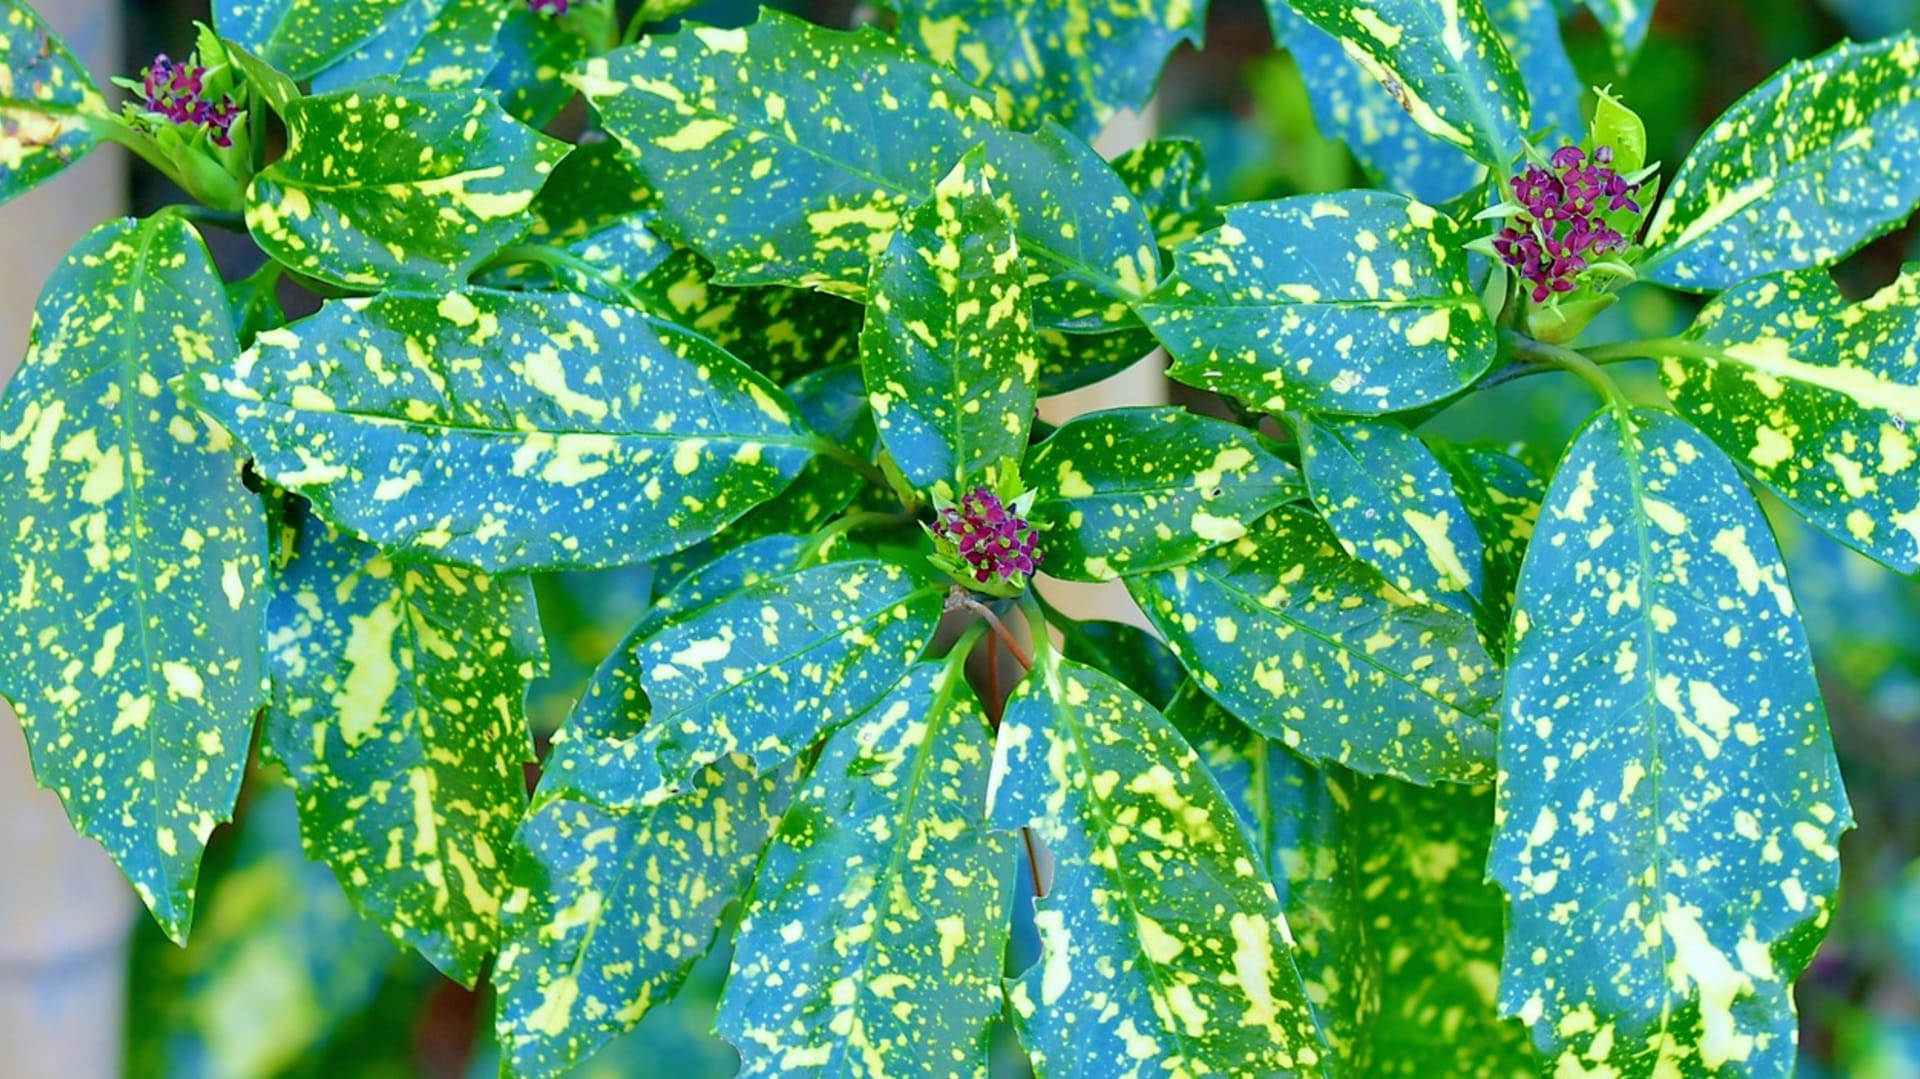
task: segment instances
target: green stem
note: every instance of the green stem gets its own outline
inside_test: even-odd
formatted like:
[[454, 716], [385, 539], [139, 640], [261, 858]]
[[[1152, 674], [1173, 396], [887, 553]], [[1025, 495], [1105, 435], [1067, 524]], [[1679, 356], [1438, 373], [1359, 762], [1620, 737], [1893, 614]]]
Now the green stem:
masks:
[[843, 463], [883, 490], [891, 492], [892, 486], [884, 473], [876, 465], [834, 441], [823, 437], [816, 437], [812, 444], [816, 453]]
[[1683, 338], [1669, 337], [1612, 343], [1585, 350], [1588, 357], [1597, 363], [1609, 363], [1645, 359], [1658, 359], [1675, 356], [1705, 359], [1719, 358], [1718, 351], [1694, 341]]
[[1537, 367], [1567, 371], [1582, 380], [1608, 403], [1619, 406], [1625, 403], [1620, 391], [1595, 362], [1586, 355], [1572, 349], [1545, 343], [1517, 333], [1507, 332], [1503, 336], [1517, 360]]

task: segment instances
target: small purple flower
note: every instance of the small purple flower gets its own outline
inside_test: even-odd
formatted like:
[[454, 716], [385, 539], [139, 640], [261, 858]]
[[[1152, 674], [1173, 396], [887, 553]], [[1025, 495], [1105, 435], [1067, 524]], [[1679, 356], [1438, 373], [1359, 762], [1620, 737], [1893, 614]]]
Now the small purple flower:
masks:
[[1551, 296], [1575, 290], [1577, 277], [1588, 269], [1590, 258], [1602, 258], [1626, 248], [1627, 238], [1609, 225], [1600, 214], [1624, 211], [1640, 213], [1640, 205], [1633, 197], [1641, 185], [1629, 183], [1612, 168], [1614, 154], [1611, 147], [1598, 147], [1590, 157], [1577, 146], [1567, 145], [1556, 150], [1549, 158], [1550, 170], [1534, 164], [1508, 182], [1523, 213], [1516, 222], [1503, 228], [1492, 242], [1497, 255], [1530, 286], [1533, 302], [1543, 302]]
[[1039, 531], [1024, 518], [1009, 509], [995, 493], [986, 487], [977, 487], [964, 496], [957, 505], [941, 510], [933, 526], [935, 537], [952, 541], [978, 583], [1011, 583], [1032, 574], [1043, 561], [1043, 552], [1037, 548]]
[[567, 15], [571, 0], [527, 0], [527, 8], [535, 14], [557, 17]]
[[224, 149], [232, 146], [231, 128], [239, 114], [239, 109], [230, 97], [223, 96], [219, 102], [210, 102], [203, 95], [207, 68], [194, 62], [176, 63], [165, 54], [159, 54], [150, 65], [141, 72], [143, 99], [140, 106], [147, 112], [176, 124], [199, 126], [209, 130], [211, 143]]

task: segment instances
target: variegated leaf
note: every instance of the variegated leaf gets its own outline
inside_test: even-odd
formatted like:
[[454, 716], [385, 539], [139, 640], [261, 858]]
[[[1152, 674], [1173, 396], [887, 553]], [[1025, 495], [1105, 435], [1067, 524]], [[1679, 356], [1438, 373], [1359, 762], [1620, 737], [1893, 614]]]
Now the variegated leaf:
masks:
[[1338, 41], [1351, 58], [1378, 82], [1423, 131], [1466, 151], [1481, 163], [1501, 171], [1520, 156], [1530, 125], [1530, 100], [1522, 75], [1480, 0], [1379, 0], [1363, 5], [1341, 0], [1286, 0], [1297, 14]]
[[324, 93], [383, 78], [431, 90], [451, 90], [480, 85], [498, 62], [495, 39], [514, 6], [494, 0], [410, 0], [389, 16], [377, 34], [312, 78], [313, 92]]
[[916, 667], [867, 714], [830, 737], [762, 860], [753, 894], [734, 941], [734, 958], [716, 1027], [743, 1055], [740, 1075], [816, 1076], [879, 1073], [935, 1077], [986, 1076], [989, 1024], [1000, 1012], [1015, 846], [1003, 835], [988, 831], [983, 808], [992, 740], [983, 710], [964, 681], [960, 656]]
[[1666, 413], [1615, 406], [1590, 421], [1560, 466], [1522, 569], [1501, 728], [1498, 824], [1489, 873], [1511, 897], [1511, 916], [1502, 987], [1502, 1008], [1531, 1025], [1553, 1072], [1614, 1074], [1624, 1079], [1705, 1075], [1789, 1076], [1794, 1072], [1796, 1026], [1790, 989], [1825, 929], [1838, 879], [1837, 836], [1851, 824], [1805, 639], [1769, 527], [1732, 465], [1707, 439]]
[[[1052, 124], [1029, 136], [998, 127], [990, 97], [874, 31], [834, 32], [770, 10], [749, 28], [728, 30], [703, 27], [650, 39], [589, 62], [572, 79], [595, 106], [606, 129], [629, 147], [637, 167], [661, 196], [661, 228], [715, 263], [721, 283], [796, 283], [863, 299], [870, 261], [884, 251], [908, 208], [924, 200], [964, 153], [981, 143], [1011, 205], [1022, 255], [1041, 280], [1030, 289], [1038, 325], [1089, 330], [1153, 287], [1158, 261], [1146, 218], [1121, 182], [1090, 148]], [[822, 70], [858, 71], [858, 79], [818, 81]]]
[[[1300, 17], [1284, 0], [1267, 0], [1277, 38], [1294, 58], [1308, 87], [1320, 131], [1344, 141], [1367, 173], [1384, 187], [1432, 203], [1448, 202], [1467, 193], [1487, 175], [1487, 167], [1460, 148], [1437, 138], [1421, 128], [1397, 98], [1343, 48], [1339, 40]], [[1487, 0], [1486, 14], [1506, 45], [1533, 100], [1531, 130], [1551, 129], [1557, 142], [1580, 142], [1585, 129], [1580, 100], [1585, 86], [1574, 69], [1561, 37], [1556, 0]]]
[[1159, 570], [1191, 560], [1210, 548], [1241, 538], [1256, 519], [1302, 492], [1298, 471], [1272, 454], [1252, 431], [1173, 406], [1103, 410], [1071, 420], [1030, 451], [1022, 473], [1038, 492], [1031, 519], [1050, 528], [1044, 535], [1045, 572], [1068, 580], [1103, 580]]
[[1637, 262], [1640, 276], [1680, 288], [1712, 292], [1773, 272], [1829, 265], [1906, 220], [1920, 199], [1920, 168], [1913, 163], [1920, 148], [1920, 39], [1906, 34], [1867, 44], [1845, 43], [1811, 60], [1794, 62], [1739, 100], [1718, 119], [1679, 168], [1645, 235], [1646, 254]]
[[574, 294], [533, 294], [467, 290], [434, 295], [400, 293], [334, 303], [290, 328], [263, 334], [237, 365], [202, 377], [194, 397], [248, 445], [263, 476], [308, 496], [327, 519], [398, 553], [470, 564], [489, 571], [626, 565], [673, 552], [715, 532], [786, 486], [811, 456], [813, 443], [778, 392], [702, 337], [629, 309], [608, 307]]
[[1440, 443], [1431, 447], [1437, 459], [1446, 468], [1463, 505], [1482, 541], [1484, 586], [1481, 605], [1484, 636], [1497, 648], [1503, 649], [1520, 567], [1546, 495], [1546, 482], [1525, 463], [1510, 454], [1491, 447]]
[[75, 827], [107, 848], [170, 937], [185, 941], [203, 846], [216, 823], [228, 819], [244, 772], [255, 712], [266, 702], [263, 620], [266, 531], [259, 501], [243, 484], [231, 437], [178, 400], [167, 383], [192, 371], [231, 363], [237, 348], [219, 279], [198, 234], [178, 216], [104, 223], [75, 245], [39, 298], [27, 357], [0, 404], [0, 527], [8, 539], [0, 563], [7, 657], [0, 664], [0, 688], [18, 706], [40, 783], [59, 794]]
[[1499, 890], [1481, 880], [1493, 826], [1492, 787], [1419, 787], [1391, 778], [1358, 776], [1336, 767], [1316, 768], [1252, 732], [1189, 687], [1168, 713], [1218, 779], [1282, 892], [1296, 956], [1343, 1076], [1474, 1076], [1489, 1079], [1532, 1079], [1539, 1074], [1525, 1028], [1498, 1013], [1497, 991], [1505, 912]]
[[309, 519], [291, 564], [278, 574], [268, 614], [275, 699], [266, 730], [271, 749], [295, 781], [305, 848], [331, 866], [358, 908], [402, 944], [416, 948], [447, 975], [470, 985], [499, 942], [500, 904], [508, 889], [508, 852], [527, 803], [523, 764], [534, 759], [523, 710], [527, 685], [546, 666], [538, 612], [527, 578], [495, 578], [457, 567], [395, 564], [373, 548]]
[[388, 19], [401, 10], [411, 0], [213, 0], [213, 26], [222, 38], [238, 42], [267, 63], [295, 79], [304, 79], [314, 75], [374, 36]]
[[990, 818], [1003, 831], [1031, 827], [1055, 864], [1053, 889], [1035, 905], [1041, 959], [1008, 986], [1014, 1023], [1041, 1079], [1075, 1076], [1114, 1079], [1164, 1074], [1325, 1075], [1326, 1051], [1293, 959], [1288, 931], [1275, 892], [1212, 778], [1167, 719], [1111, 676], [1047, 652], [1009, 700], [999, 732], [988, 800]]
[[1908, 575], [1920, 573], [1920, 314], [1920, 264], [1909, 264], [1895, 282], [1858, 305], [1848, 305], [1825, 271], [1780, 274], [1744, 285], [1711, 303], [1686, 336], [1700, 351], [1679, 347], [1661, 363], [1662, 380], [1677, 406], [1710, 438], [1811, 521], [1845, 543]]
[[1302, 469], [1314, 502], [1347, 553], [1377, 569], [1398, 589], [1419, 602], [1443, 605], [1472, 615], [1484, 590], [1482, 541], [1447, 471], [1415, 434], [1389, 420], [1318, 420], [1303, 416], [1297, 420]]
[[98, 142], [84, 118], [107, 113], [104, 100], [85, 68], [24, 0], [0, 0], [0, 205], [47, 180], [87, 154]]
[[1018, 249], [1004, 202], [996, 197], [983, 154], [975, 150], [936, 186], [932, 199], [911, 212], [873, 268], [867, 314], [860, 339], [865, 385], [881, 439], [905, 478], [917, 488], [933, 488], [955, 498], [1004, 461], [1017, 461], [1025, 450], [1034, 410], [1038, 360]]
[[1260, 521], [1246, 537], [1168, 572], [1129, 580], [1130, 590], [1200, 686], [1241, 720], [1312, 759], [1338, 763], [1364, 773], [1386, 773], [1416, 782], [1485, 780], [1491, 774], [1495, 744], [1490, 713], [1497, 693], [1496, 673], [1469, 617], [1414, 602], [1370, 567], [1344, 554], [1331, 530], [1309, 510], [1284, 505]]
[[885, 0], [899, 15], [901, 36], [941, 64], [954, 68], [969, 83], [995, 91], [1002, 120], [1023, 129], [1050, 118], [1083, 138], [1092, 139], [1120, 109], [1141, 109], [1150, 98], [1169, 53], [1183, 42], [1200, 46], [1207, 13], [1207, 0], [1188, 0], [1160, 5], [1144, 2], [1095, 2], [1091, 0], [1041, 0], [1010, 4], [995, 0]]
[[1605, 31], [1618, 69], [1624, 74], [1637, 56], [1651, 26], [1656, 0], [1584, 0], [1584, 4]]
[[491, 978], [497, 994], [495, 1029], [502, 1048], [503, 1071], [529, 1079], [555, 1079], [676, 993], [690, 966], [709, 950], [725, 908], [750, 880], [762, 846], [779, 819], [790, 777], [753, 775], [744, 758], [732, 757], [695, 773], [677, 798], [654, 806], [617, 808], [543, 792], [515, 841], [512, 893], [503, 906], [505, 942]]
[[1137, 309], [1175, 359], [1169, 377], [1244, 400], [1267, 411], [1298, 409], [1361, 414], [1402, 410], [1450, 396], [1484, 373], [1496, 356], [1492, 321], [1470, 283], [1462, 228], [1425, 204], [1381, 192], [1351, 191], [1229, 207], [1226, 225], [1180, 248], [1176, 272]]
[[413, 90], [380, 84], [296, 100], [287, 109], [288, 153], [254, 178], [247, 191], [246, 220], [254, 240], [278, 262], [317, 280], [349, 289], [462, 282], [479, 264], [524, 233], [531, 224], [530, 203], [567, 146], [507, 116], [491, 96], [478, 90]]
[[1187, 680], [1184, 669], [1171, 651], [1149, 631], [1129, 623], [1093, 619], [1075, 620], [1049, 611], [1049, 625], [1061, 636], [1061, 652], [1066, 658], [1107, 671], [1156, 708], [1165, 708], [1176, 692]]
[[1185, 137], [1148, 140], [1112, 161], [1114, 171], [1140, 201], [1160, 247], [1168, 252], [1219, 226], [1222, 220], [1214, 202], [1205, 159], [1199, 142]]
[[483, 85], [498, 94], [502, 106], [517, 120], [544, 129], [574, 96], [574, 88], [562, 79], [584, 61], [605, 49], [621, 33], [616, 0], [571, 0], [564, 15], [532, 10], [532, 4], [513, 2], [495, 40], [496, 64]]
[[818, 566], [758, 582], [692, 616], [674, 622], [616, 652], [597, 673], [575, 721], [593, 728], [626, 727], [645, 719], [639, 735], [606, 747], [592, 769], [612, 784], [586, 790], [605, 804], [650, 803], [672, 795], [692, 772], [727, 755], [744, 754], [763, 771], [798, 753], [823, 733], [851, 721], [892, 689], [925, 648], [939, 620], [945, 587], [924, 572], [888, 562], [861, 560]]

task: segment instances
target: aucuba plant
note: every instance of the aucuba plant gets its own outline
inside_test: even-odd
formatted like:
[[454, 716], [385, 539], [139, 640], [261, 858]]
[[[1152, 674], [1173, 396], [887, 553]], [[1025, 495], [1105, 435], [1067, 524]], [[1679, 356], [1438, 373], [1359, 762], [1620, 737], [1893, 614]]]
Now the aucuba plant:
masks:
[[[1116, 113], [1147, 101], [1170, 49], [1199, 39], [1206, 5], [889, 0], [851, 32], [768, 11], [747, 27], [655, 29], [690, 5], [676, 0], [218, 0], [184, 61], [161, 56], [125, 80], [118, 109], [22, 0], [0, 0], [0, 199], [41, 183], [104, 140], [127, 146], [197, 201], [98, 227], [53, 275], [0, 415], [0, 689], [19, 707], [41, 781], [115, 858], [167, 933], [186, 939], [204, 845], [233, 809], [253, 748], [292, 784], [307, 852], [330, 866], [359, 913], [462, 984], [490, 981], [504, 1070], [555, 1077], [640, 1021], [725, 934], [732, 966], [716, 1025], [751, 1075], [982, 1075], [999, 1024], [1044, 1076], [1789, 1076], [1795, 1064], [1794, 985], [1833, 914], [1847, 805], [1793, 595], [1760, 495], [1902, 573], [1920, 571], [1920, 270], [1851, 301], [1824, 270], [1907, 217], [1920, 197], [1920, 41], [1898, 36], [1796, 62], [1734, 104], [1683, 161], [1652, 163], [1632, 104], [1574, 81], [1550, 0], [1273, 0], [1274, 29], [1377, 187], [1216, 206], [1192, 143], [1154, 140], [1108, 162], [1087, 142]], [[533, 585], [540, 575], [648, 564], [656, 597], [537, 754], [523, 702], [547, 661]], [[1497, 385], [1546, 373], [1569, 400], [1599, 405], [1567, 445], [1447, 441], [1428, 421]], [[1158, 347], [1214, 408], [1127, 407], [1041, 425], [1036, 400], [1095, 382]], [[1631, 286], [1700, 295], [1705, 308], [1678, 336], [1620, 341], [1603, 314]], [[1069, 619], [1044, 600], [1048, 580], [1122, 583], [1150, 627]], [[1590, 3], [1626, 64], [1646, 33], [1649, 4]], [[202, 231], [248, 237], [264, 269], [223, 282]]]

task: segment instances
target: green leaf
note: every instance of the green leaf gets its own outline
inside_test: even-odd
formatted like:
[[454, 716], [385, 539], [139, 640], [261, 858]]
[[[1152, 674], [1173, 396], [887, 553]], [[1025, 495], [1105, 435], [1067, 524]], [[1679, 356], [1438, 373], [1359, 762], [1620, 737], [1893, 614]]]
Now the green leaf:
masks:
[[217, 822], [228, 819], [243, 776], [255, 712], [266, 700], [263, 621], [266, 532], [259, 501], [243, 485], [230, 437], [176, 399], [167, 382], [191, 369], [231, 363], [237, 348], [219, 279], [198, 234], [180, 217], [163, 215], [143, 221], [119, 219], [92, 230], [68, 255], [40, 296], [26, 359], [0, 403], [0, 526], [8, 540], [0, 565], [10, 655], [0, 665], [0, 686], [22, 718], [40, 784], [58, 793], [74, 826], [106, 847], [170, 937], [185, 941], [204, 842]]
[[1242, 538], [1256, 519], [1302, 492], [1298, 471], [1268, 451], [1255, 434], [1235, 425], [1173, 406], [1106, 410], [1074, 418], [1029, 452], [1023, 474], [1038, 494], [1031, 518], [1049, 529], [1044, 536], [1045, 572], [1069, 580], [1098, 581], [1159, 570], [1190, 561], [1210, 548]]
[[1132, 594], [1202, 688], [1243, 721], [1311, 759], [1340, 763], [1363, 773], [1386, 773], [1416, 782], [1484, 780], [1491, 775], [1495, 743], [1489, 712], [1498, 689], [1493, 668], [1470, 620], [1452, 611], [1417, 604], [1363, 563], [1345, 556], [1326, 524], [1304, 508], [1282, 506], [1255, 525], [1248, 536], [1183, 567], [1128, 582]]
[[1170, 252], [1223, 223], [1213, 201], [1206, 165], [1200, 143], [1188, 138], [1166, 138], [1145, 142], [1112, 161], [1113, 170], [1141, 202], [1160, 247]]
[[247, 191], [246, 219], [253, 238], [276, 261], [312, 278], [348, 289], [463, 281], [481, 262], [525, 232], [532, 221], [528, 206], [567, 146], [513, 120], [483, 91], [422, 91], [376, 86], [301, 99], [287, 107], [288, 153], [254, 178]]
[[[1151, 232], [1136, 202], [1093, 150], [1051, 124], [1032, 135], [1010, 133], [996, 125], [988, 96], [873, 31], [834, 32], [770, 10], [755, 25], [734, 31], [703, 27], [645, 40], [588, 62], [572, 79], [594, 105], [606, 130], [620, 139], [661, 199], [662, 230], [712, 261], [723, 284], [787, 283], [864, 298], [870, 261], [883, 253], [909, 207], [925, 200], [967, 150], [984, 143], [995, 183], [1010, 201], [1022, 256], [1044, 280], [1032, 288], [1036, 323], [1055, 328], [1091, 329], [1152, 288], [1157, 270]], [[858, 71], [858, 79], [819, 81], [819, 71]]]
[[1070, 333], [1044, 328], [1038, 329], [1037, 340], [1040, 367], [1037, 386], [1039, 396], [1054, 396], [1092, 385], [1142, 361], [1159, 347], [1150, 329], [1137, 324], [1121, 330], [1102, 333]]
[[1321, 420], [1301, 416], [1296, 422], [1301, 452], [1301, 466], [1314, 502], [1347, 553], [1378, 569], [1392, 585], [1418, 602], [1447, 606], [1471, 615], [1484, 591], [1482, 540], [1447, 471], [1421, 441], [1400, 424], [1384, 420]]
[[1176, 272], [1137, 309], [1175, 359], [1169, 377], [1239, 398], [1266, 411], [1297, 409], [1364, 414], [1403, 410], [1447, 397], [1483, 374], [1496, 357], [1493, 324], [1470, 284], [1463, 232], [1452, 220], [1419, 202], [1380, 192], [1352, 191], [1230, 207], [1226, 225], [1180, 248]]
[[1171, 651], [1148, 631], [1128, 623], [1092, 619], [1074, 620], [1049, 610], [1049, 625], [1062, 636], [1061, 651], [1066, 658], [1107, 671], [1156, 708], [1164, 708], [1186, 681], [1185, 671]]
[[698, 335], [627, 309], [610, 308], [574, 294], [527, 294], [471, 290], [434, 295], [397, 293], [336, 303], [289, 328], [268, 333], [232, 368], [203, 375], [193, 396], [252, 449], [261, 474], [310, 498], [323, 517], [400, 555], [467, 563], [488, 571], [609, 566], [650, 560], [701, 540], [780, 491], [811, 457], [811, 442], [777, 391]]
[[932, 199], [913, 211], [874, 266], [867, 314], [860, 340], [864, 377], [880, 437], [909, 483], [956, 497], [1004, 461], [1017, 461], [1025, 450], [1034, 409], [1038, 367], [1032, 323], [1010, 221], [984, 170], [982, 153], [974, 151], [937, 185]]
[[450, 977], [470, 985], [499, 942], [500, 905], [507, 891], [507, 853], [526, 806], [524, 763], [534, 759], [523, 710], [528, 683], [546, 667], [538, 611], [527, 578], [498, 579], [454, 566], [397, 565], [372, 548], [309, 520], [292, 564], [278, 575], [269, 611], [275, 693], [266, 736], [295, 783], [306, 850], [332, 867], [358, 909], [403, 945], [414, 947]]
[[1210, 775], [1164, 716], [1110, 676], [1043, 650], [1040, 662], [1011, 696], [1000, 728], [988, 797], [990, 819], [1002, 831], [1030, 827], [1053, 858], [1055, 886], [1035, 907], [1042, 957], [1008, 987], [1014, 1023], [1040, 1077], [1137, 1074], [1145, 1060], [1172, 1074], [1321, 1074], [1325, 1051], [1292, 955], [1286, 925], [1272, 887]]
[[1895, 282], [1858, 305], [1848, 305], [1825, 271], [1784, 274], [1745, 284], [1711, 303], [1686, 336], [1699, 346], [1700, 355], [1669, 355], [1661, 364], [1662, 380], [1675, 403], [1708, 437], [1811, 521], [1850, 546], [1908, 575], [1920, 573], [1920, 360], [1913, 345], [1920, 323], [1920, 264], [1909, 264]]
[[76, 57], [23, 0], [0, 0], [0, 205], [31, 189], [86, 155], [98, 142], [86, 123], [88, 116], [105, 116], [108, 110], [98, 88]]
[[1478, 1076], [1529, 1079], [1538, 1075], [1525, 1027], [1498, 1014], [1497, 993], [1505, 911], [1500, 892], [1481, 880], [1493, 827], [1493, 788], [1452, 785], [1424, 788], [1390, 778], [1358, 776], [1338, 768], [1317, 769], [1244, 727], [1189, 688], [1169, 715], [1213, 771], [1281, 891], [1300, 967], [1344, 1076]]
[[1593, 15], [1605, 32], [1618, 70], [1624, 75], [1631, 66], [1646, 38], [1651, 25], [1656, 0], [1583, 0], [1585, 6]]
[[1087, 0], [1008, 4], [995, 0], [886, 0], [899, 17], [901, 35], [939, 63], [957, 70], [969, 83], [997, 91], [1000, 117], [1013, 127], [1028, 128], [1048, 118], [1087, 140], [1097, 135], [1117, 111], [1142, 109], [1151, 97], [1169, 53], [1183, 42], [1200, 46], [1204, 31], [1208, 0], [1184, 0], [1166, 5], [1097, 3]]
[[1384, 87], [1420, 128], [1439, 139], [1467, 151], [1481, 163], [1503, 172], [1522, 152], [1530, 122], [1529, 97], [1517, 66], [1479, 0], [1379, 0], [1361, 7], [1342, 0], [1289, 0], [1290, 6], [1307, 21], [1338, 40], [1349, 55]]
[[[1383, 187], [1435, 204], [1459, 198], [1488, 177], [1486, 167], [1462, 149], [1435, 138], [1417, 124], [1406, 108], [1333, 37], [1300, 17], [1282, 0], [1267, 0], [1276, 38], [1294, 58], [1311, 95], [1315, 118], [1321, 132], [1344, 141], [1370, 177]], [[1533, 101], [1530, 131], [1553, 130], [1558, 141], [1579, 142], [1585, 129], [1580, 100], [1586, 86], [1573, 67], [1560, 34], [1558, 5], [1552, 0], [1493, 0], [1485, 5], [1487, 17], [1507, 47]]]
[[240, 80], [255, 99], [262, 102], [276, 115], [284, 117], [292, 104], [303, 96], [297, 84], [282, 72], [259, 58], [237, 42], [222, 42], [227, 52], [228, 58], [241, 75]]
[[605, 804], [649, 803], [671, 795], [693, 771], [731, 754], [744, 754], [762, 771], [798, 753], [817, 738], [861, 714], [893, 688], [931, 639], [941, 613], [944, 587], [922, 571], [871, 560], [832, 563], [757, 582], [699, 612], [620, 649], [598, 672], [574, 719], [589, 729], [629, 728], [652, 710], [639, 735], [609, 746], [588, 771], [606, 779], [605, 785], [582, 790]]
[[741, 1075], [841, 1075], [889, 1071], [933, 1076], [986, 1075], [989, 1023], [999, 1015], [1015, 848], [1005, 836], [987, 830], [983, 807], [992, 742], [985, 715], [955, 661], [918, 665], [865, 716], [833, 734], [763, 857], [752, 897], [735, 938], [733, 962], [716, 1029], [742, 1052]]
[[213, 0], [214, 27], [221, 38], [241, 44], [271, 66], [298, 80], [311, 77], [376, 34], [384, 23], [411, 0]]
[[536, 127], [545, 128], [574, 96], [574, 88], [563, 80], [563, 75], [602, 50], [618, 36], [619, 28], [614, 0], [573, 0], [566, 14], [558, 17], [533, 11], [524, 3], [514, 3], [494, 43], [499, 59], [485, 81], [485, 87], [498, 93], [502, 105], [513, 117]]
[[1803, 632], [1767, 522], [1731, 464], [1705, 438], [1666, 413], [1615, 408], [1594, 417], [1561, 463], [1522, 571], [1500, 740], [1499, 824], [1488, 874], [1510, 894], [1511, 914], [1502, 1007], [1526, 1021], [1562, 1072], [1604, 1067], [1623, 1077], [1720, 1074], [1787, 1075], [1793, 1071], [1795, 1024], [1790, 989], [1825, 929], [1839, 877], [1837, 837], [1851, 822]]
[[243, 348], [250, 347], [259, 333], [286, 325], [287, 317], [278, 297], [277, 290], [282, 268], [269, 260], [248, 277], [230, 283], [225, 286], [226, 300], [239, 344]]
[[1537, 522], [1546, 493], [1546, 483], [1527, 464], [1508, 453], [1487, 446], [1440, 443], [1430, 446], [1435, 456], [1447, 470], [1462, 503], [1483, 542], [1482, 624], [1487, 639], [1503, 647], [1522, 559]]
[[495, 40], [514, 5], [492, 0], [407, 0], [406, 5], [390, 15], [378, 33], [312, 79], [314, 93], [323, 93], [378, 79], [387, 79], [432, 90], [454, 90], [480, 85], [498, 62]]
[[[708, 542], [723, 549], [761, 536], [783, 533], [812, 537], [870, 488], [871, 480], [836, 457], [817, 456], [805, 465], [795, 481], [774, 498], [756, 507]], [[813, 373], [794, 382], [788, 389], [798, 412], [815, 431], [863, 459], [871, 460], [878, 438], [867, 402], [861, 372], [857, 364], [847, 364]], [[783, 289], [794, 295], [808, 295]]]
[[520, 831], [514, 851], [514, 892], [503, 906], [505, 940], [492, 979], [497, 994], [496, 1029], [506, 1069], [516, 1076], [556, 1078], [612, 1038], [633, 1028], [652, 1007], [672, 997], [692, 964], [709, 950], [723, 911], [750, 879], [762, 845], [779, 819], [786, 777], [754, 777], [743, 758], [733, 757], [695, 773], [680, 796], [652, 807], [607, 808], [585, 800], [543, 796]]
[[1727, 109], [1680, 167], [1646, 233], [1646, 253], [1636, 264], [1641, 277], [1684, 289], [1715, 291], [1776, 271], [1830, 265], [1905, 221], [1920, 198], [1920, 175], [1908, 150], [1920, 113], [1920, 39], [1908, 34], [1866, 44], [1845, 43], [1811, 60], [1793, 62]]
[[863, 307], [845, 299], [809, 290], [777, 286], [729, 287], [717, 284], [712, 266], [693, 252], [680, 251], [635, 285], [640, 300], [648, 310], [702, 333], [772, 381], [783, 384], [813, 372], [858, 359]]

